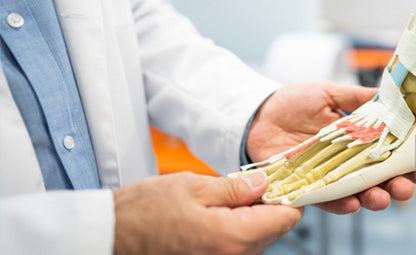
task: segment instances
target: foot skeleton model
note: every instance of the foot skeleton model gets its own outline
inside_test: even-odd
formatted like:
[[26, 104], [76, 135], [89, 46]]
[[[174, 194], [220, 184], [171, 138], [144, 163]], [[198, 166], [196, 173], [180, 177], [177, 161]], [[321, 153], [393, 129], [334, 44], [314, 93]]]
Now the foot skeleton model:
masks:
[[283, 153], [273, 156], [265, 161], [243, 166], [241, 172], [229, 174], [232, 177], [248, 175], [257, 171], [262, 171], [267, 174], [269, 182], [268, 191], [261, 197], [264, 203], [284, 204], [298, 206], [332, 200], [347, 196], [356, 193], [399, 175], [415, 170], [415, 138], [416, 132], [415, 125], [416, 103], [416, 24], [412, 29], [413, 15], [402, 36], [391, 61], [384, 71], [379, 92], [375, 97], [348, 116], [344, 117], [324, 128], [313, 137], [299, 145]]

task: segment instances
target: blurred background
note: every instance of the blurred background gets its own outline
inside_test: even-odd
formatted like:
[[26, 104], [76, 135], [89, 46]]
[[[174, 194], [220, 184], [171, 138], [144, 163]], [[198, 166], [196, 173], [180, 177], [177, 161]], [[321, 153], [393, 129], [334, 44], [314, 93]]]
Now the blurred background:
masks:
[[[307, 81], [329, 80], [349, 85], [377, 86], [382, 69], [390, 59], [401, 33], [406, 26], [411, 13], [416, 13], [416, 2], [412, 0], [389, 1], [385, 0], [348, 1], [334, 0], [193, 0], [169, 0], [179, 12], [190, 18], [202, 34], [238, 55], [241, 59], [261, 73], [285, 84]], [[271, 246], [264, 254], [307, 255], [350, 255], [416, 254], [416, 203], [413, 199], [404, 203], [394, 202], [387, 211], [375, 212], [364, 210], [352, 215], [338, 216], [325, 213], [311, 206], [306, 207], [305, 216], [297, 227], [291, 231], [288, 235]], [[152, 129], [159, 167], [162, 173], [174, 172], [185, 169], [204, 174], [217, 175], [215, 171], [192, 155], [181, 140]]]
[[[344, 1], [338, 0], [294, 0], [290, 1], [280, 0], [212, 0], [208, 1], [196, 0], [171, 0], [172, 4], [181, 12], [190, 18], [202, 34], [212, 39], [218, 44], [230, 50], [254, 67], [269, 76], [285, 83], [304, 81], [329, 79], [348, 84], [356, 84], [362, 77], [357, 77], [354, 68], [376, 69], [380, 62], [384, 62], [391, 57], [391, 51], [394, 47], [412, 12], [416, 11], [416, 4], [410, 0], [393, 1], [389, 0]], [[368, 77], [364, 85], [371, 86], [374, 82]], [[352, 53], [351, 49], [360, 49]]]

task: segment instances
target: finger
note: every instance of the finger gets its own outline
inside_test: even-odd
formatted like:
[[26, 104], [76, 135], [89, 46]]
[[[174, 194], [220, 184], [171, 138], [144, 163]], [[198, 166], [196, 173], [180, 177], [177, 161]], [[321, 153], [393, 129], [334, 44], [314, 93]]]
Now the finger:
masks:
[[229, 219], [225, 218], [228, 224], [233, 224], [236, 231], [243, 233], [248, 240], [263, 240], [272, 237], [276, 239], [280, 238], [295, 226], [299, 222], [303, 215], [304, 211], [303, 207], [296, 208], [282, 205], [274, 205], [260, 204], [249, 207], [241, 207], [233, 209], [229, 215]]
[[416, 172], [409, 172], [411, 173], [404, 174], [403, 177], [404, 177], [416, 184]]
[[336, 108], [341, 109], [345, 111], [352, 112], [363, 104], [371, 99], [377, 93], [378, 89], [374, 88], [367, 88], [359, 86], [330, 86], [327, 91], [334, 102]]
[[[412, 181], [404, 177], [400, 176], [394, 178], [387, 182], [382, 186], [390, 195], [393, 199], [400, 201], [404, 201], [408, 200], [413, 196], [414, 192], [414, 185]], [[414, 178], [414, 173], [413, 176]]]
[[211, 178], [207, 184], [195, 195], [201, 202], [203, 204], [207, 206], [222, 206], [234, 208], [235, 207], [249, 205], [253, 203], [263, 195], [267, 188], [268, 183], [266, 175], [262, 172], [257, 172], [247, 176], [238, 178]]
[[343, 198], [332, 201], [320, 203], [314, 205], [322, 210], [327, 212], [341, 215], [344, 214], [354, 213], [359, 211], [361, 206], [358, 198], [354, 196], [349, 196]]
[[362, 207], [374, 211], [384, 210], [390, 206], [391, 200], [390, 194], [385, 190], [379, 187], [373, 187], [371, 188], [366, 190], [356, 195], [360, 201]]

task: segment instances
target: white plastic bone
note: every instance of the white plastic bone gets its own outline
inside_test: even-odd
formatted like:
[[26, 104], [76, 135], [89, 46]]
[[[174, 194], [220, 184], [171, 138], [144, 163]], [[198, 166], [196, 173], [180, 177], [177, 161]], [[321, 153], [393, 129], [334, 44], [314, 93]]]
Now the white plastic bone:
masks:
[[415, 141], [416, 129], [413, 128], [408, 138], [400, 147], [393, 151], [390, 157], [386, 160], [380, 163], [371, 165], [358, 170], [345, 176], [337, 181], [327, 185], [308, 193], [303, 194], [294, 200], [290, 200], [287, 195], [275, 198], [276, 199], [268, 199], [263, 196], [263, 203], [284, 204], [294, 206], [300, 206], [328, 201], [344, 197], [364, 190], [368, 188], [379, 184], [395, 176], [401, 175], [415, 170]]
[[[263, 167], [253, 171], [265, 171], [269, 177], [269, 187], [262, 199], [264, 203], [276, 203], [297, 206], [327, 201], [347, 196], [356, 193], [387, 180], [395, 176], [415, 170], [415, 117], [413, 113], [416, 109], [416, 25], [412, 30], [413, 15], [409, 25], [403, 34], [391, 62], [384, 72], [379, 93], [374, 99], [368, 102], [348, 116], [344, 117], [324, 128], [315, 136], [287, 151], [271, 157], [267, 160], [241, 167], [243, 171], [256, 167]], [[390, 74], [398, 58], [410, 74], [405, 79], [407, 83], [396, 84]], [[228, 175], [232, 177], [241, 176], [241, 172]], [[407, 93], [407, 99], [403, 98], [402, 92]], [[252, 171], [247, 171], [244, 175]]]

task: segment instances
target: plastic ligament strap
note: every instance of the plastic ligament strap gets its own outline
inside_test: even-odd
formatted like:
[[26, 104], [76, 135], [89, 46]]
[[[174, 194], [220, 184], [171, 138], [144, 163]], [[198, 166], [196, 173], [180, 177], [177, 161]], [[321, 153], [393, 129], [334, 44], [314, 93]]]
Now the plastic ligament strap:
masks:
[[[385, 123], [386, 127], [381, 136], [376, 147], [370, 153], [370, 157], [374, 159], [379, 158], [383, 152], [396, 148], [403, 142], [415, 119], [413, 114], [407, 105], [400, 91], [401, 86], [409, 72], [416, 76], [416, 26], [412, 27], [414, 16], [412, 16], [407, 27], [403, 33], [395, 52], [394, 56], [384, 71], [380, 90], [378, 94], [372, 101], [365, 104], [354, 113], [356, 113], [379, 119]], [[397, 139], [393, 144], [387, 145], [382, 145], [389, 132], [393, 134]]]
[[[416, 24], [412, 29], [412, 25], [414, 18], [412, 14], [408, 25], [402, 35], [397, 47], [393, 58], [383, 73], [382, 84], [379, 93], [373, 99], [354, 111], [352, 115], [360, 115], [379, 120], [386, 124], [386, 127], [378, 142], [378, 145], [370, 153], [371, 158], [376, 159], [380, 157], [383, 152], [396, 148], [403, 142], [415, 119], [413, 114], [408, 107], [401, 94], [400, 88], [405, 78], [409, 72], [416, 76]], [[341, 119], [327, 127], [322, 129], [318, 134], [288, 151], [275, 155], [266, 160], [240, 167], [244, 171], [256, 167], [262, 166], [276, 162], [287, 154], [297, 149], [301, 146], [316, 138], [334, 131], [337, 123], [344, 119]], [[387, 145], [382, 144], [390, 131], [397, 139], [393, 144]], [[388, 70], [394, 66], [390, 73]]]
[[395, 64], [393, 69], [390, 74], [395, 84], [399, 87], [401, 86], [404, 80], [408, 74], [409, 72], [406, 67], [402, 64], [400, 60], [397, 60], [396, 64]]
[[[376, 147], [370, 152], [370, 157], [374, 159], [378, 158], [386, 151], [391, 150], [399, 146], [403, 142], [415, 119], [413, 114], [407, 105], [400, 91], [400, 87], [408, 73], [408, 70], [398, 59], [391, 73], [388, 72], [389, 66], [384, 70], [381, 87], [379, 93], [378, 99], [376, 101], [368, 102], [356, 111], [355, 113], [375, 118], [386, 124], [386, 127], [381, 136]], [[397, 138], [395, 142], [389, 145], [382, 145], [389, 132]]]
[[408, 26], [403, 33], [396, 49], [395, 54], [400, 60], [409, 72], [416, 76], [416, 25], [414, 25], [412, 29], [412, 25], [414, 18], [414, 16], [412, 16], [409, 22]]

